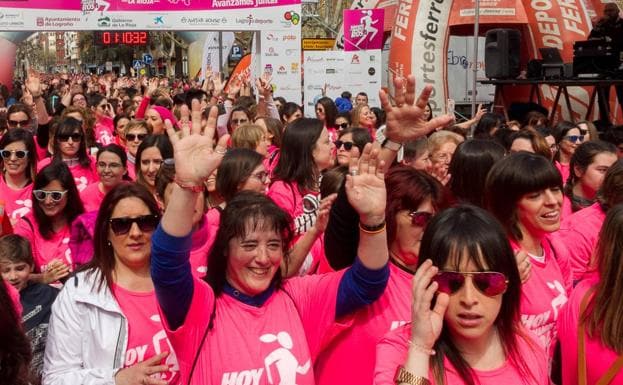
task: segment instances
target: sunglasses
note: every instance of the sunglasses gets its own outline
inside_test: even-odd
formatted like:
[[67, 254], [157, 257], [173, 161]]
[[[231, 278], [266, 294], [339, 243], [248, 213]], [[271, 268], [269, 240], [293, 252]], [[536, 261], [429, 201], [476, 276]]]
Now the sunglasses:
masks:
[[14, 127], [22, 127], [30, 125], [31, 121], [31, 119], [24, 120], [18, 121], [10, 119], [8, 119], [7, 122], [9, 126]]
[[144, 140], [144, 138], [148, 135], [146, 134], [126, 134], [126, 136], [125, 136], [127, 141], [134, 141], [137, 139], [140, 141]]
[[251, 174], [251, 177], [253, 177], [262, 182], [263, 183], [265, 183], [267, 181], [268, 177], [268, 173], [266, 171], [262, 171], [255, 174]]
[[348, 128], [349, 124], [347, 123], [343, 123], [339, 124], [336, 126], [342, 129], [344, 129]]
[[433, 216], [434, 214], [429, 212], [419, 211], [412, 211], [407, 214], [411, 217], [411, 222], [413, 226], [423, 227], [427, 227], [426, 226]]
[[150, 232], [154, 231], [158, 224], [160, 219], [159, 215], [152, 214], [148, 215], [139, 216], [134, 218], [127, 217], [111, 218], [109, 221], [111, 229], [116, 236], [127, 234], [130, 230], [133, 224], [136, 223], [142, 232]]
[[82, 134], [78, 133], [73, 133], [75, 134], [66, 135], [68, 134], [57, 135], [56, 138], [61, 142], [68, 142], [70, 138], [71, 138], [73, 142], [77, 142], [82, 140]]
[[353, 148], [354, 144], [353, 142], [347, 142], [339, 140], [338, 139], [335, 143], [336, 148], [339, 149], [343, 146], [346, 151], [350, 151]]
[[22, 159], [26, 157], [28, 155], [29, 151], [25, 150], [0, 150], [0, 156], [4, 159], [10, 159], [13, 154], [18, 159]]
[[573, 143], [580, 141], [581, 143], [584, 139], [584, 135], [568, 135], [570, 136], [565, 136], [564, 139], [569, 141]]
[[63, 199], [63, 198], [68, 191], [66, 190], [61, 191], [57, 191], [51, 190], [52, 191], [40, 190], [33, 190], [33, 196], [39, 201], [44, 201], [49, 196], [53, 202], [58, 202]]
[[445, 271], [440, 271], [433, 279], [438, 285], [438, 291], [451, 295], [456, 293], [464, 286], [467, 276], [471, 276], [473, 285], [483, 294], [487, 296], [492, 297], [502, 294], [507, 290], [508, 282], [504, 274], [497, 272], [467, 272]]
[[233, 119], [230, 121], [234, 124], [243, 124], [248, 122], [248, 119]]

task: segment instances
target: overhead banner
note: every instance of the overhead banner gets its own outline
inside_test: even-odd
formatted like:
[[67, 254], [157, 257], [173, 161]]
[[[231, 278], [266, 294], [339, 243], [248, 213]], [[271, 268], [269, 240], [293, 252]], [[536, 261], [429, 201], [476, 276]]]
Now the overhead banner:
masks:
[[361, 9], [357, 10], [343, 10], [343, 22], [345, 34], [344, 47], [344, 51], [376, 50], [381, 49], [383, 45], [383, 33], [384, 13], [384, 9]]

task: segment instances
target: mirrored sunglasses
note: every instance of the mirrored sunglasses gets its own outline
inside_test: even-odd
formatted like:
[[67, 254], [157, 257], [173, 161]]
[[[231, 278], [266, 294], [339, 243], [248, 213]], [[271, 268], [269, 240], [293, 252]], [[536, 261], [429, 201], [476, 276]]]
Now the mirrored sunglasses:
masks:
[[446, 271], [440, 271], [433, 279], [438, 285], [438, 291], [451, 295], [456, 293], [464, 286], [467, 276], [471, 276], [474, 287], [483, 294], [490, 297], [496, 296], [502, 294], [506, 291], [508, 284], [508, 280], [504, 274], [497, 272], [468, 272]]

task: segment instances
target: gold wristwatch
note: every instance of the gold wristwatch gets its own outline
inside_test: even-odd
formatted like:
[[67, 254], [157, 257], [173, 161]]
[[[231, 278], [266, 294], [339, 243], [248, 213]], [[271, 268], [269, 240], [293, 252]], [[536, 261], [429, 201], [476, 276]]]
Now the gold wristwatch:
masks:
[[405, 370], [403, 366], [399, 366], [396, 372], [394, 379], [395, 384], [399, 384], [404, 383], [411, 385], [431, 385], [430, 381], [426, 378], [421, 376], [417, 376]]

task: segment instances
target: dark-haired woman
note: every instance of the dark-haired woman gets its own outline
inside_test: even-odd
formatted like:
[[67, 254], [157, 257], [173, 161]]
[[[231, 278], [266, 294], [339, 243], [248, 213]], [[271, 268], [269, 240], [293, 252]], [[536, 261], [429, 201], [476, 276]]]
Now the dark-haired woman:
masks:
[[576, 125], [567, 121], [563, 121], [554, 126], [554, 136], [558, 149], [558, 151], [555, 156], [555, 164], [561, 175], [563, 181], [568, 180], [570, 173], [570, 164], [571, 158], [577, 147], [584, 142], [584, 136]]
[[329, 138], [333, 143], [337, 138], [337, 129], [335, 125], [335, 120], [337, 116], [338, 112], [337, 108], [334, 101], [328, 97], [322, 97], [316, 102], [315, 106], [315, 110], [316, 118], [322, 121], [324, 126], [328, 132]]
[[28, 337], [25, 335], [21, 325], [21, 307], [19, 304], [19, 294], [8, 282], [0, 281], [0, 340], [2, 340], [2, 344], [0, 344], [0, 378], [3, 384], [20, 385], [29, 385], [33, 383], [29, 373], [29, 366], [32, 355]]
[[529, 268], [529, 274], [522, 285], [521, 310], [521, 319], [526, 328], [534, 332], [548, 351], [551, 357], [557, 336], [556, 321], [559, 311], [567, 301], [567, 297], [571, 287], [571, 274], [568, 262], [568, 253], [567, 248], [550, 236], [560, 228], [562, 199], [562, 181], [559, 173], [549, 160], [541, 156], [525, 152], [519, 152], [506, 157], [495, 164], [489, 173], [486, 183], [486, 200], [488, 209], [495, 215], [505, 228], [513, 249], [517, 252], [523, 251], [528, 257], [518, 262], [520, 271]]
[[281, 113], [281, 119], [284, 125], [286, 125], [293, 121], [303, 117], [303, 111], [301, 107], [297, 104], [293, 102], [287, 102], [284, 106]]
[[[358, 175], [348, 177], [348, 198], [360, 214], [362, 230], [357, 263], [350, 269], [338, 273], [283, 280], [280, 268], [293, 235], [289, 215], [264, 195], [252, 192], [242, 192], [231, 200], [223, 212], [218, 234], [210, 254], [207, 281], [191, 280], [188, 259], [192, 225], [189, 219], [197, 193], [194, 186], [200, 186], [218, 164], [226, 142], [222, 137], [216, 149], [212, 150], [213, 126], [203, 136], [196, 132], [179, 139], [171, 129], [171, 139], [174, 143], [177, 182], [160, 227], [153, 236], [152, 272], [162, 313], [166, 318], [167, 332], [179, 359], [183, 382], [193, 384], [222, 383], [231, 381], [273, 383], [278, 377], [282, 383], [314, 384], [312, 362], [330, 338], [337, 319], [375, 300], [385, 286], [388, 275], [384, 225], [385, 191], [382, 174], [377, 173], [377, 155], [365, 151], [358, 167]], [[194, 167], [196, 163], [204, 164], [203, 168]], [[368, 283], [358, 280], [365, 277]]]
[[69, 247], [70, 227], [73, 220], [84, 211], [82, 203], [72, 175], [65, 163], [61, 162], [44, 167], [35, 178], [32, 194], [33, 212], [25, 216], [15, 224], [14, 233], [27, 238], [31, 245], [37, 273], [43, 273], [38, 279], [46, 283], [54, 282], [66, 276], [72, 268], [73, 261]]
[[53, 154], [51, 158], [47, 158], [38, 163], [39, 170], [51, 163], [62, 162], [68, 166], [74, 178], [77, 187], [79, 191], [83, 190], [90, 184], [98, 180], [94, 159], [88, 155], [84, 133], [81, 122], [73, 118], [66, 118], [59, 123], [54, 131], [53, 140]]
[[155, 195], [155, 182], [158, 171], [164, 160], [173, 158], [173, 151], [170, 141], [166, 135], [149, 135], [143, 139], [137, 150], [135, 160], [136, 182], [144, 186]]
[[563, 202], [562, 211], [563, 220], [569, 217], [572, 213], [584, 208], [588, 207], [595, 202], [596, 195], [601, 187], [606, 173], [610, 166], [617, 161], [616, 148], [613, 144], [597, 140], [585, 142], [578, 146], [571, 158], [570, 165], [570, 172], [569, 177], [564, 187], [564, 193], [565, 197]]
[[31, 196], [32, 192], [32, 183], [34, 179], [37, 161], [36, 146], [34, 139], [31, 133], [23, 129], [16, 128], [8, 131], [0, 140], [0, 165], [2, 169], [2, 176], [0, 179], [0, 196], [4, 203], [4, 213], [10, 220], [13, 225], [23, 216], [31, 212], [32, 204]]
[[[318, 211], [322, 204], [319, 197], [319, 184], [322, 171], [331, 167], [334, 163], [334, 144], [329, 138], [329, 133], [320, 120], [316, 119], [303, 118], [292, 122], [284, 134], [282, 149], [280, 155], [279, 162], [273, 172], [274, 179], [267, 194], [294, 219], [295, 242], [307, 232], [314, 229]], [[321, 233], [318, 233], [311, 253], [308, 257], [300, 273], [314, 272], [323, 255]]]
[[98, 210], [106, 194], [127, 177], [127, 157], [125, 152], [122, 147], [114, 143], [103, 147], [98, 151], [96, 161], [96, 166], [99, 177], [99, 181], [91, 184], [80, 193], [81, 198], [86, 212], [94, 211]]
[[368, 130], [364, 128], [346, 128], [348, 129], [341, 130], [338, 135], [338, 140], [334, 142], [336, 151], [336, 156], [337, 164], [341, 166], [348, 166], [351, 158], [351, 150], [354, 146], [358, 150], [358, 154], [361, 154], [366, 144], [374, 141]]
[[621, 353], [623, 349], [623, 336], [620, 331], [623, 326], [623, 295], [620, 282], [623, 275], [623, 264], [621, 258], [623, 254], [623, 205], [618, 205], [610, 209], [602, 227], [595, 253], [594, 269], [574, 288], [567, 305], [561, 312], [558, 323], [562, 357], [562, 385], [611, 384], [623, 384], [623, 375]]
[[112, 190], [104, 200], [96, 224], [93, 259], [84, 269], [73, 277], [59, 294], [53, 306], [45, 355], [43, 385], [76, 384], [137, 385], [141, 384], [162, 385], [179, 383], [178, 365], [167, 338], [158, 311], [154, 287], [150, 274], [151, 237], [159, 221], [159, 208], [151, 193], [140, 184], [122, 183]]
[[446, 210], [435, 217], [429, 224], [423, 236], [418, 267], [413, 280], [412, 322], [390, 333], [378, 346], [374, 385], [401, 384], [434, 384], [438, 385], [479, 384], [483, 385], [520, 384], [540, 385], [549, 383], [546, 353], [541, 346], [522, 325], [519, 319], [522, 290], [520, 277], [512, 250], [500, 225], [491, 215], [479, 208], [467, 205]]

